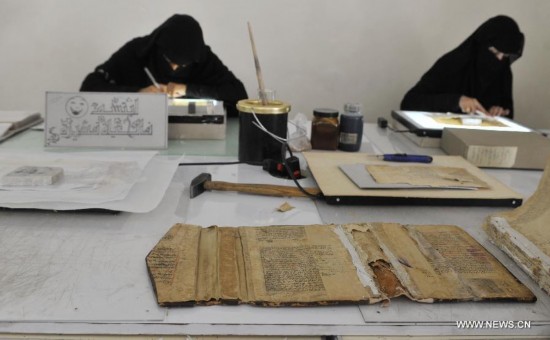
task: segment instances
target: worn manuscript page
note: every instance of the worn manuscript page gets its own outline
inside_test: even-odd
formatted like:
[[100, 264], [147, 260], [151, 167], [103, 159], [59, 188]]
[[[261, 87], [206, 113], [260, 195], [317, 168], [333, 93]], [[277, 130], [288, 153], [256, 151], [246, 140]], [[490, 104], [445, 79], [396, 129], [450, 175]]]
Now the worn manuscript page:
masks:
[[385, 298], [372, 278], [372, 274], [352, 260], [353, 247], [345, 247], [346, 236], [341, 228], [326, 225], [250, 227], [235, 228], [229, 227], [216, 227], [202, 228], [190, 225], [175, 224], [148, 255], [146, 261], [159, 304], [165, 306], [193, 304], [244, 303], [275, 306], [280, 305], [310, 305], [344, 303], [374, 303]]
[[445, 188], [446, 187], [483, 188], [488, 188], [487, 184], [478, 178], [474, 176], [465, 169], [452, 167], [430, 166], [408, 166], [402, 165], [398, 166], [384, 165], [366, 165], [366, 169], [370, 174], [378, 183], [389, 184], [404, 184]]
[[[453, 117], [437, 116], [433, 116], [432, 119], [441, 124], [454, 125], [461, 125], [459, 126], [466, 125], [462, 123], [462, 118], [464, 118], [468, 116], [460, 117]], [[489, 127], [507, 127], [507, 125], [494, 119], [481, 118], [482, 120], [481, 124], [479, 124], [480, 126]], [[474, 116], [472, 117], [480, 118], [480, 116]]]
[[247, 285], [250, 302], [263, 303], [270, 305], [292, 305], [325, 304], [339, 302], [375, 302], [382, 298], [377, 287], [372, 281], [372, 273], [369, 277], [370, 281], [361, 282], [348, 250], [344, 246], [334, 226], [314, 225], [310, 226], [278, 226], [247, 228], [239, 228], [244, 252], [247, 277]]
[[199, 226], [180, 224], [175, 224], [146, 257], [146, 261], [149, 272], [157, 296], [158, 304], [165, 306], [203, 304], [235, 303], [247, 300], [246, 281], [239, 232], [239, 228], [221, 228], [215, 227], [203, 228]]
[[[380, 283], [381, 288], [388, 297], [405, 295], [414, 300], [423, 302], [446, 301], [469, 301], [498, 299], [507, 300], [534, 301], [534, 295], [512, 275], [505, 267], [466, 232], [455, 226], [439, 225], [407, 226], [389, 223], [367, 223], [369, 224], [345, 225], [361, 253], [371, 259], [367, 261], [370, 266], [389, 268], [395, 277], [393, 287]], [[385, 277], [392, 275], [386, 272]]]
[[523, 205], [513, 210], [489, 216], [484, 227], [493, 242], [509, 255], [538, 283], [541, 288], [550, 294], [550, 203], [550, 161], [549, 161], [536, 191]]
[[184, 229], [181, 224], [177, 224], [168, 231], [149, 254], [146, 259], [147, 266], [159, 304], [164, 305], [175, 305], [194, 304], [197, 299], [196, 288], [196, 277], [198, 269], [199, 242], [202, 228], [198, 226], [187, 225]]

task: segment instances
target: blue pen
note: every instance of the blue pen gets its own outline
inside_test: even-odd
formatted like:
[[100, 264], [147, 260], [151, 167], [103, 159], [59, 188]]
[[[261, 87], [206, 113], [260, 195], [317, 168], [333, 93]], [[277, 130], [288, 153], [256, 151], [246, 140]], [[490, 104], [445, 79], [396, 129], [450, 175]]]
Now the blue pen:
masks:
[[434, 160], [431, 156], [423, 155], [412, 155], [402, 153], [398, 154], [384, 154], [380, 156], [377, 157], [381, 157], [384, 161], [399, 162], [409, 162], [426, 163], [430, 163]]

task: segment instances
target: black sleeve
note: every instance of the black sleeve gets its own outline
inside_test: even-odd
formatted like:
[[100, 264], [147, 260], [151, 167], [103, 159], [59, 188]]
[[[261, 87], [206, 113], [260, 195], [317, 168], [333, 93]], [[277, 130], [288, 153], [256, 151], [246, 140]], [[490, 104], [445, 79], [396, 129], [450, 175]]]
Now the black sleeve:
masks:
[[208, 47], [208, 52], [204, 62], [200, 64], [198, 74], [195, 78], [198, 81], [188, 83], [186, 96], [197, 98], [210, 98], [224, 101], [229, 116], [236, 116], [237, 112], [235, 106], [238, 100], [247, 99], [247, 94], [243, 84], [222, 62]]
[[137, 92], [142, 88], [147, 86], [146, 76], [143, 69], [144, 62], [137, 56], [138, 37], [125, 45], [116, 52], [104, 63], [96, 67], [94, 71], [86, 76], [79, 91], [104, 92]]
[[513, 90], [512, 86], [513, 84], [513, 76], [511, 70], [507, 70], [509, 71], [505, 73], [503, 82], [502, 83], [504, 87], [503, 92], [502, 104], [500, 105], [505, 109], [510, 110], [509, 114], [505, 117], [510, 119], [514, 119], [514, 113]]
[[432, 94], [423, 92], [417, 85], [407, 92], [401, 103], [401, 109], [404, 110], [418, 111], [439, 112], [460, 112], [459, 102], [461, 95], [459, 94]]
[[459, 101], [462, 94], [454, 88], [457, 85], [451, 83], [455, 77], [446, 74], [438, 62], [429, 70], [425, 73], [417, 84], [406, 93], [401, 103], [401, 110], [425, 111], [436, 112], [460, 112]]

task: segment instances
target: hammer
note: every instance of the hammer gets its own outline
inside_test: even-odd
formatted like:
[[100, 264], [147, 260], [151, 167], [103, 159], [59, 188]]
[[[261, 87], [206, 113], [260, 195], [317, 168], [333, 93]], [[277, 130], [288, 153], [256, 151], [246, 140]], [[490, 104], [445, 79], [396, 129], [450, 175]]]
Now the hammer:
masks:
[[[262, 184], [250, 184], [232, 183], [220, 181], [211, 181], [211, 174], [207, 173], [202, 173], [193, 179], [190, 186], [190, 198], [193, 198], [208, 190], [233, 191], [260, 195], [284, 197], [284, 196], [299, 197], [306, 197], [308, 196], [296, 187]], [[307, 188], [304, 190], [313, 195], [317, 195], [321, 193], [320, 189], [314, 188]]]

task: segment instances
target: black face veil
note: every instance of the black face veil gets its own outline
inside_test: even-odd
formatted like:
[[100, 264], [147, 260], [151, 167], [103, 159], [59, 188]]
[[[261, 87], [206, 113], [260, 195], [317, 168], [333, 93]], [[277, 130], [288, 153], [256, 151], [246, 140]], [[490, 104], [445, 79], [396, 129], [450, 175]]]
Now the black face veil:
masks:
[[[475, 59], [475, 70], [477, 81], [474, 86], [480, 94], [483, 94], [490, 85], [495, 82], [501, 82], [506, 74], [510, 73], [510, 65], [522, 55], [524, 43], [524, 35], [521, 33], [517, 24], [514, 20], [506, 16], [497, 16], [488, 20], [484, 23], [467, 39], [465, 43], [469, 42], [471, 57]], [[500, 61], [494, 53], [489, 50], [490, 46], [494, 48], [503, 53], [507, 56]]]
[[149, 41], [144, 49], [143, 54], [150, 54], [154, 53], [166, 59], [165, 62], [169, 61], [179, 65], [187, 65], [200, 62], [204, 57], [206, 47], [204, 42], [202, 30], [199, 23], [193, 17], [186, 15], [177, 14], [169, 18], [149, 35]]
[[476, 60], [481, 55], [482, 59], [487, 56], [492, 55], [491, 61], [496, 58], [488, 49], [492, 46], [501, 52], [510, 55], [509, 65], [511, 61], [515, 61], [522, 55], [524, 43], [524, 35], [521, 33], [517, 24], [512, 18], [500, 15], [489, 19], [475, 30], [469, 37], [456, 48], [442, 57], [442, 63], [445, 68], [453, 68], [462, 67]]
[[500, 15], [492, 18], [488, 20], [483, 24], [472, 34], [471, 38], [478, 49], [488, 48], [492, 46], [498, 50], [510, 56], [510, 63], [516, 60], [522, 55], [525, 39], [517, 24], [512, 18]]

